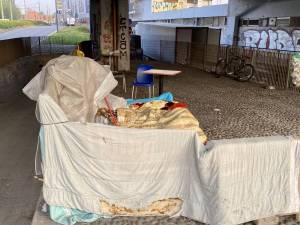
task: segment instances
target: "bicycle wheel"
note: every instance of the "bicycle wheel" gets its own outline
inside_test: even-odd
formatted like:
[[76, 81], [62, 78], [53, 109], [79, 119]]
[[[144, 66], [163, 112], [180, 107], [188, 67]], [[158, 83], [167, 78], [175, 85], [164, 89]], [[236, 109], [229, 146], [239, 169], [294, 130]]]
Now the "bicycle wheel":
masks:
[[234, 75], [236, 66], [234, 62], [232, 61], [230, 62], [228, 63], [230, 64], [227, 64], [225, 71], [226, 74], [230, 76], [233, 76]]
[[245, 64], [239, 71], [237, 76], [239, 81], [243, 82], [248, 81], [253, 77], [254, 73], [254, 67], [250, 64]]
[[224, 75], [226, 64], [224, 59], [222, 59], [218, 61], [216, 65], [215, 73], [215, 77], [218, 78], [219, 78], [223, 75]]

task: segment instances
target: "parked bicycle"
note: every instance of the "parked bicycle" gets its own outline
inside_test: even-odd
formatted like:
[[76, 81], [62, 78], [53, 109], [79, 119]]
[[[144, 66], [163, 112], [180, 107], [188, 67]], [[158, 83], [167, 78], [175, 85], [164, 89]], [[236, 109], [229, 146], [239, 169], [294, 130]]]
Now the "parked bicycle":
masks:
[[222, 77], [220, 76], [225, 75], [233, 78], [237, 80], [242, 82], [249, 81], [253, 76], [255, 72], [255, 70], [252, 64], [246, 63], [246, 60], [250, 58], [245, 56], [243, 57], [233, 55], [232, 54], [228, 63], [226, 59], [220, 58], [217, 63], [216, 66], [215, 74], [217, 78]]

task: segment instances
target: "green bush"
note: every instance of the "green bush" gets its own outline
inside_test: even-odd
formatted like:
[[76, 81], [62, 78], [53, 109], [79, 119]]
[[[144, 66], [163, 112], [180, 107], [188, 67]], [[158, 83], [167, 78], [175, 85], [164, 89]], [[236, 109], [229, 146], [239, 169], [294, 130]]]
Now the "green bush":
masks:
[[84, 26], [80, 26], [76, 27], [77, 26], [73, 27], [67, 27], [54, 34], [50, 37], [49, 38], [48, 42], [52, 44], [57, 44], [72, 45], [76, 45], [83, 41], [90, 40], [90, 35], [88, 27]]
[[49, 25], [46, 23], [41, 21], [37, 21], [21, 20], [0, 20], [0, 29], [9, 29], [18, 27], [22, 27], [38, 25]]

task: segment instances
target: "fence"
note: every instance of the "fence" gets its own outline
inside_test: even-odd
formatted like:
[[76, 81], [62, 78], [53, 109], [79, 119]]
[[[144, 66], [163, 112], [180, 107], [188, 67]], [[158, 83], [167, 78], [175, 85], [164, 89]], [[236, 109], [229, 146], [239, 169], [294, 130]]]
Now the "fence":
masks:
[[282, 51], [259, 49], [244, 47], [220, 45], [221, 46], [213, 45], [206, 45], [199, 43], [180, 42], [160, 40], [144, 40], [142, 42], [142, 47], [145, 55], [149, 57], [163, 62], [174, 63], [188, 66], [195, 67], [208, 72], [214, 72], [216, 64], [220, 58], [226, 59], [228, 62], [233, 55], [246, 58], [247, 63], [251, 63], [255, 69], [255, 75], [252, 79], [252, 82], [263, 84], [267, 86], [274, 86], [281, 89], [287, 89], [287, 88], [298, 91], [299, 89], [294, 88], [290, 76], [292, 70], [291, 67], [293, 55], [295, 52]]
[[296, 52], [280, 51], [270, 50], [253, 48], [234, 46], [220, 46], [219, 51], [219, 58], [223, 58], [229, 61], [231, 56], [239, 56], [245, 59], [247, 63], [249, 63], [253, 65], [255, 69], [255, 75], [252, 79], [253, 82], [259, 83], [279, 88], [284, 89], [290, 88], [296, 90], [292, 85], [290, 76], [292, 71], [292, 67], [291, 67], [293, 56]]
[[75, 46], [76, 45], [68, 45], [65, 40], [61, 37], [50, 37], [46, 36], [44, 37], [31, 37], [31, 53], [32, 55], [51, 54], [49, 55], [56, 54], [69, 54], [74, 50]]

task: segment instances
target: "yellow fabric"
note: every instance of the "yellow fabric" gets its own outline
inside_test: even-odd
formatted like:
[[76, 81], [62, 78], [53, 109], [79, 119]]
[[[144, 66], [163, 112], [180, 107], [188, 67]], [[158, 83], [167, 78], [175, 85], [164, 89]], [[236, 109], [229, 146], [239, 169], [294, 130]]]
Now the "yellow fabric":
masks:
[[151, 102], [145, 104], [139, 108], [132, 106], [129, 108], [121, 108], [117, 109], [117, 113], [120, 126], [131, 128], [145, 128], [168, 129], [189, 129], [197, 131], [200, 138], [203, 143], [207, 142], [207, 137], [203, 131], [200, 127], [198, 121], [187, 108], [176, 108], [172, 110], [160, 110], [160, 108], [164, 107], [166, 103], [165, 101], [157, 101]]
[[83, 57], [85, 56], [84, 52], [82, 52], [79, 48], [79, 46], [77, 46], [77, 48], [73, 51], [72, 55], [74, 56]]
[[148, 207], [139, 209], [129, 209], [125, 207], [115, 205], [102, 200], [100, 200], [100, 206], [102, 211], [105, 215], [118, 216], [136, 216], [134, 217], [141, 216], [167, 216], [165, 215], [171, 216], [177, 213], [181, 208], [182, 204], [182, 200], [181, 200], [177, 198], [169, 198], [171, 199], [166, 199], [153, 202]]

